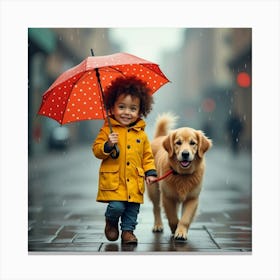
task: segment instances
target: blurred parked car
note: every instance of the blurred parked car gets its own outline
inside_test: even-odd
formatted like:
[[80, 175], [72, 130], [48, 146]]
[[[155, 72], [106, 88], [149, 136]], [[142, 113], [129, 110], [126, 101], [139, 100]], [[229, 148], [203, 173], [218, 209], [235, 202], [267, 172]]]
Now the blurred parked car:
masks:
[[63, 126], [57, 126], [59, 127], [55, 127], [51, 132], [49, 140], [49, 147], [52, 149], [67, 149], [70, 143], [70, 135], [69, 130], [67, 127]]

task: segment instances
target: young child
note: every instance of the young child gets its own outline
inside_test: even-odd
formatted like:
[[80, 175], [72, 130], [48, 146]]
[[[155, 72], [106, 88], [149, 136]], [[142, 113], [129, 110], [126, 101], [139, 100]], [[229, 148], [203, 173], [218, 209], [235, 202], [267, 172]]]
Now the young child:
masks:
[[[157, 175], [149, 140], [144, 130], [146, 124], [142, 117], [146, 117], [152, 108], [153, 99], [149, 89], [144, 82], [134, 76], [130, 77], [120, 77], [113, 81], [110, 87], [108, 87], [105, 93], [105, 103], [111, 114], [110, 119], [113, 130], [111, 134], [106, 120], [93, 144], [92, 148], [95, 156], [102, 160], [99, 173], [99, 187], [96, 201], [102, 202], [109, 202], [105, 214], [105, 234], [108, 240], [113, 241], [117, 240], [119, 236], [119, 220], [121, 221], [120, 226], [122, 243], [130, 243], [137, 244], [138, 241], [133, 232], [137, 224], [137, 218], [141, 203], [143, 203], [144, 185], [144, 179], [148, 185], [156, 180]], [[110, 156], [115, 144], [119, 146], [120, 153], [117, 160]]]

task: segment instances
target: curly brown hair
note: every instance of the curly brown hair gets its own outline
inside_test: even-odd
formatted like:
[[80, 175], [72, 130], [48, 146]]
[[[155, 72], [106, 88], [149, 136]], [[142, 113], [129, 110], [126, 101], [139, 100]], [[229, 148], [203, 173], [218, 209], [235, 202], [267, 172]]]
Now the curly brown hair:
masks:
[[104, 102], [108, 109], [110, 110], [114, 105], [119, 96], [124, 94], [125, 96], [129, 95], [133, 97], [136, 97], [140, 99], [140, 108], [139, 112], [140, 116], [146, 117], [152, 109], [152, 104], [154, 103], [150, 88], [146, 84], [145, 82], [135, 76], [128, 77], [119, 77], [114, 80], [109, 87], [107, 87], [104, 93]]

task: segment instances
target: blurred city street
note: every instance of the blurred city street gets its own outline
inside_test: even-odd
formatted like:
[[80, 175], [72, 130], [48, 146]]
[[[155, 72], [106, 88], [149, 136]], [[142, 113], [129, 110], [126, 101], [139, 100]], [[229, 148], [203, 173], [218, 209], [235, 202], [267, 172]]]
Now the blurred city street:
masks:
[[49, 252], [86, 253], [93, 254], [107, 252], [111, 252], [162, 253], [173, 252], [216, 254], [230, 253], [249, 254], [252, 250], [251, 197], [251, 155], [241, 152], [235, 155], [225, 148], [215, 147], [207, 153], [207, 168], [197, 216], [190, 228], [187, 242], [175, 242], [172, 238], [166, 219], [163, 214], [165, 226], [163, 233], [152, 233], [153, 224], [152, 205], [147, 196], [145, 196], [145, 203], [141, 206], [137, 228], [135, 233], [139, 241], [137, 247], [123, 246], [120, 240], [113, 242], [108, 242], [104, 234], [104, 215], [106, 204], [95, 202], [98, 179], [98, 172], [100, 161], [93, 156], [91, 150], [91, 145], [81, 145], [61, 151], [53, 151], [41, 157], [33, 157], [29, 159], [29, 167], [28, 202], [29, 222], [28, 233], [29, 241], [28, 248], [31, 253]]
[[[252, 141], [252, 28], [247, 28], [28, 28], [28, 159], [29, 163], [28, 186], [28, 199], [29, 213], [28, 222], [29, 252], [46, 252], [93, 253], [131, 251], [139, 253], [160, 252], [238, 253], [248, 253], [252, 251], [251, 195], [252, 181], [252, 163], [251, 159]], [[155, 105], [148, 118], [146, 130], [148, 135], [153, 135], [148, 131], [158, 115], [167, 110], [179, 116], [178, 127], [187, 126], [202, 130], [214, 141], [214, 148], [207, 153], [207, 167], [197, 216], [190, 228], [187, 242], [174, 242], [165, 218], [164, 232], [160, 234], [152, 233], [153, 220], [152, 205], [146, 194], [145, 203], [141, 206], [136, 233], [139, 243], [136, 247], [121, 246], [121, 241], [108, 242], [104, 235], [104, 215], [106, 204], [96, 202], [98, 179], [99, 161], [92, 155], [91, 144], [104, 120], [95, 120], [96, 112], [89, 118], [95, 121], [81, 121], [87, 110], [81, 109], [83, 105], [89, 106], [89, 112], [94, 108], [90, 105], [94, 103], [91, 97], [79, 103], [86, 94], [81, 87], [78, 93], [73, 92], [78, 106], [72, 101], [71, 87], [66, 91], [66, 80], [60, 81], [55, 88], [50, 87], [61, 74], [76, 67], [89, 56], [91, 48], [96, 56], [110, 55], [123, 52], [138, 56], [159, 66], [170, 82], [166, 83], [153, 95]], [[61, 127], [56, 116], [65, 116], [67, 96], [67, 106], [75, 107], [75, 113], [71, 113], [73, 123], [67, 123]], [[48, 110], [43, 112], [44, 117], [38, 116], [43, 95], [50, 86]], [[72, 83], [77, 78], [84, 82], [78, 74], [74, 77], [66, 77]], [[105, 71], [102, 76], [104, 89], [107, 88]], [[93, 86], [85, 89], [94, 95], [95, 82]]]

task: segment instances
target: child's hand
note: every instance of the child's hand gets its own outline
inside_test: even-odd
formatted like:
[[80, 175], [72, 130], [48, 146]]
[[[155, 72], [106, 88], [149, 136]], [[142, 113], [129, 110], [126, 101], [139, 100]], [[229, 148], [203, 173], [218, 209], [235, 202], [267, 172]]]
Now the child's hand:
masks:
[[154, 183], [157, 179], [157, 177], [153, 176], [148, 176], [145, 178], [146, 184], [150, 185], [148, 184], [150, 184]]
[[113, 147], [115, 143], [116, 145], [118, 142], [118, 133], [114, 133], [114, 132], [110, 134], [109, 135], [108, 143], [110, 147]]

